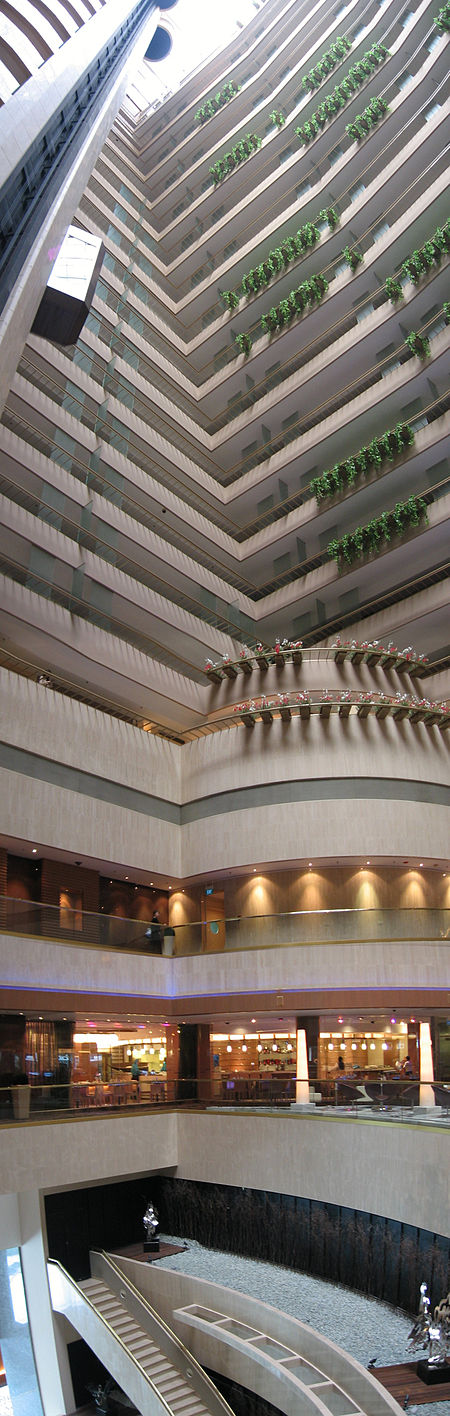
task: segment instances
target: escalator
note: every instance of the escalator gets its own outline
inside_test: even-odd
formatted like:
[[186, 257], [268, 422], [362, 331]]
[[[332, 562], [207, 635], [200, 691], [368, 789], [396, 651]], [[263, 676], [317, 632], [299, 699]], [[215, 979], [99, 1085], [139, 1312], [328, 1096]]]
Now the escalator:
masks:
[[49, 1283], [53, 1310], [63, 1314], [96, 1354], [115, 1380], [144, 1416], [233, 1416], [231, 1409], [197, 1362], [167, 1325], [124, 1276], [113, 1260], [102, 1252], [94, 1251], [91, 1255], [91, 1277], [76, 1283], [58, 1261], [48, 1260]]

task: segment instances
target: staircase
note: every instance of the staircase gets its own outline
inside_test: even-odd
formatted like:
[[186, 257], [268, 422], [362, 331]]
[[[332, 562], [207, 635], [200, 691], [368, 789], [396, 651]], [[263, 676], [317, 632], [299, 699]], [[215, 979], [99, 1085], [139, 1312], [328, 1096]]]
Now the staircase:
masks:
[[123, 1274], [112, 1258], [96, 1251], [91, 1254], [91, 1277], [76, 1283], [57, 1261], [48, 1260], [49, 1281], [53, 1308], [64, 1315], [97, 1355], [110, 1373], [144, 1416], [233, 1416], [231, 1409], [193, 1356]]
[[181, 1374], [140, 1324], [133, 1319], [124, 1303], [102, 1280], [91, 1278], [80, 1283], [79, 1286], [119, 1339], [135, 1357], [174, 1416], [209, 1416], [209, 1409], [199, 1398], [190, 1384]]

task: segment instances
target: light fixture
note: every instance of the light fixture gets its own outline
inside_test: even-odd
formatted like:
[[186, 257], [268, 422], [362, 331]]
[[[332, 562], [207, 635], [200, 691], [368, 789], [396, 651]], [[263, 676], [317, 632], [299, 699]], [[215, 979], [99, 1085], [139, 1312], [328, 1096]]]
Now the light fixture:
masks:
[[382, 1049], [383, 1051], [387, 1051], [388, 1050], [388, 1046], [387, 1042], [384, 1041], [382, 1044]]
[[32, 854], [36, 854], [37, 852], [37, 848], [32, 848]]
[[338, 1022], [339, 1024], [343, 1024], [344, 1020], [342, 1016], [339, 1016], [338, 1018]]
[[232, 1052], [232, 1048], [231, 1044], [228, 1044], [227, 1047], [227, 1053], [231, 1053]]
[[361, 1044], [362, 1051], [363, 1050], [367, 1050], [367, 1044], [364, 1040]]
[[246, 1053], [248, 1049], [247, 1050], [247, 1046], [244, 1042], [244, 1044], [242, 1044], [242, 1052]]
[[329, 1043], [328, 1046], [328, 1051], [330, 1051], [330, 1052], [334, 1050], [334, 1045], [333, 1043]]
[[375, 1050], [376, 1046], [375, 1042], [371, 1042], [370, 1045], [370, 1050]]
[[257, 1049], [258, 1053], [261, 1053], [263, 1049], [261, 1043], [258, 1043], [257, 1045]]
[[279, 1051], [278, 1050], [278, 1046], [277, 1043], [273, 1043], [272, 1047], [272, 1051], [275, 1052]]
[[397, 1021], [395, 1016], [392, 1016], [390, 1020], [391, 1024], [396, 1024], [396, 1020]]
[[289, 1052], [292, 1052], [293, 1048], [291, 1043], [288, 1043], [287, 1045], [287, 1049], [285, 1049]]
[[357, 1049], [357, 1043], [355, 1042], [354, 1041], [351, 1045], [351, 1050], [356, 1051]]

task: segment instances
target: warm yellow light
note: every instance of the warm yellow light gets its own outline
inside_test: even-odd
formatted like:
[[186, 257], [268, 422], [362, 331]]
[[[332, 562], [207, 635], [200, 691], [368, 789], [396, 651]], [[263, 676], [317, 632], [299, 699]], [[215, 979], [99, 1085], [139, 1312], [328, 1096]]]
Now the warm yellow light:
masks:
[[227, 1047], [227, 1053], [231, 1053], [232, 1052], [232, 1048], [231, 1044], [228, 1044]]
[[308, 1060], [306, 1038], [306, 1033], [304, 1029], [297, 1030], [297, 1069], [296, 1092], [296, 1102], [300, 1104], [309, 1104], [309, 1081]]
[[82, 1045], [83, 1043], [95, 1044], [98, 1052], [106, 1051], [118, 1045], [119, 1041], [118, 1035], [113, 1033], [95, 1033], [86, 1034], [78, 1033], [74, 1035], [74, 1043]]
[[420, 1093], [419, 1100], [421, 1106], [435, 1106], [435, 1098], [433, 1088], [431, 1084], [434, 1080], [434, 1070], [432, 1045], [430, 1024], [422, 1021], [419, 1025], [420, 1059]]

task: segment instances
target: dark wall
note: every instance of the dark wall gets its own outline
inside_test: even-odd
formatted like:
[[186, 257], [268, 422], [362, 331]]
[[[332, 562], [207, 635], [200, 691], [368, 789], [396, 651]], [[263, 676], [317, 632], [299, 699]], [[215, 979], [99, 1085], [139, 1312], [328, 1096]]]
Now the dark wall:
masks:
[[49, 1255], [60, 1260], [76, 1280], [89, 1274], [89, 1248], [115, 1249], [144, 1240], [142, 1217], [147, 1201], [151, 1198], [158, 1208], [161, 1232], [198, 1240], [208, 1247], [264, 1260], [339, 1283], [414, 1313], [417, 1309], [420, 1283], [426, 1280], [434, 1306], [450, 1289], [450, 1240], [444, 1237], [375, 1215], [299, 1197], [283, 1195], [152, 1175], [114, 1184], [62, 1192], [45, 1197]]
[[433, 1305], [447, 1293], [450, 1285], [450, 1239], [375, 1215], [300, 1197], [180, 1180], [166, 1176], [160, 1177], [156, 1201], [159, 1210], [161, 1231], [188, 1239], [193, 1237], [208, 1247], [264, 1260], [339, 1283], [412, 1312], [417, 1310], [420, 1282], [427, 1281]]
[[142, 1217], [149, 1199], [154, 1197], [154, 1177], [146, 1181], [145, 1177], [137, 1179], [50, 1194], [45, 1199], [47, 1234], [50, 1257], [58, 1259], [76, 1280], [86, 1277], [90, 1274], [89, 1249], [94, 1248], [116, 1249], [144, 1240], [145, 1234]]
[[209, 1369], [205, 1369], [208, 1375], [230, 1406], [235, 1416], [281, 1416], [280, 1409], [262, 1397], [250, 1391], [232, 1379], [216, 1373]]

